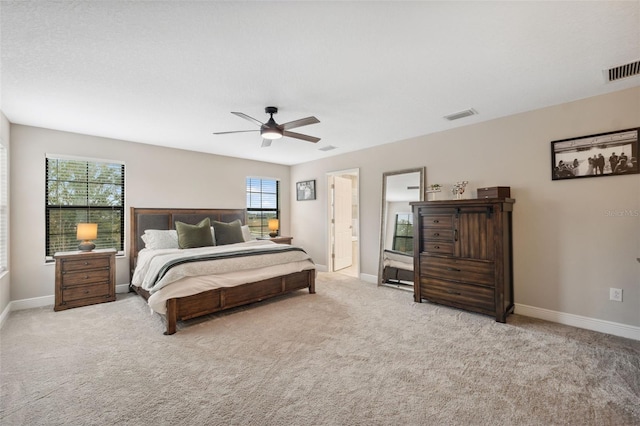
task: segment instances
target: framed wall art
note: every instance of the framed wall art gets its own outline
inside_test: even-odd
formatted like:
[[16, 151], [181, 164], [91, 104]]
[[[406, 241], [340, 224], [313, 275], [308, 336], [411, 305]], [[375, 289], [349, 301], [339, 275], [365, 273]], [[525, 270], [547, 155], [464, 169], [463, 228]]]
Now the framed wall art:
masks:
[[559, 180], [617, 175], [634, 174], [639, 173], [638, 164], [638, 143], [640, 128], [635, 128], [554, 141], [551, 142], [552, 180]]
[[308, 180], [306, 181], [296, 182], [296, 192], [297, 196], [296, 197], [298, 201], [307, 200], [316, 200], [316, 180]]

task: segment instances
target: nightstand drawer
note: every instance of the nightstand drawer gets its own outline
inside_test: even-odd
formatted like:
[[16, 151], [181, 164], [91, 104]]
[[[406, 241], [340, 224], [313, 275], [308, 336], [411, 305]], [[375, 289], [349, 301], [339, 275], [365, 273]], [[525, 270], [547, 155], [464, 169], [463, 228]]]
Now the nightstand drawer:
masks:
[[92, 269], [107, 268], [110, 266], [110, 258], [107, 256], [102, 256], [98, 257], [81, 259], [73, 259], [63, 260], [61, 265], [63, 273], [72, 271]]
[[84, 286], [77, 286], [69, 288], [63, 289], [62, 296], [63, 302], [69, 302], [82, 299], [88, 299], [98, 297], [106, 297], [110, 296], [110, 286], [108, 282], [103, 283], [105, 284], [96, 284]]
[[62, 283], [63, 287], [73, 286], [98, 283], [104, 282], [108, 282], [110, 278], [110, 269], [99, 269], [97, 270], [90, 270], [67, 273], [63, 273], [62, 279]]

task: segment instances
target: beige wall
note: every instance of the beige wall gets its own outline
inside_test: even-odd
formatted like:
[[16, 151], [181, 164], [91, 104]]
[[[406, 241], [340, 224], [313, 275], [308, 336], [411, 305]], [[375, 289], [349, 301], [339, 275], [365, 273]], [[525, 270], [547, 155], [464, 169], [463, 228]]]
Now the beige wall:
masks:
[[[245, 178], [249, 176], [279, 178], [283, 189], [288, 188], [290, 167], [279, 165], [186, 151], [18, 125], [11, 125], [12, 150], [11, 155], [11, 232], [13, 236], [10, 247], [11, 255], [11, 301], [54, 295], [54, 265], [44, 263], [45, 237], [45, 153], [124, 161], [126, 166], [126, 234], [128, 242], [128, 207], [246, 208]], [[283, 190], [281, 198], [282, 235], [289, 235], [289, 191]], [[129, 284], [128, 258], [117, 258], [117, 284]]]
[[[10, 301], [10, 268], [9, 271], [3, 274], [0, 278], [0, 316], [4, 313]], [[10, 138], [11, 140], [10, 131], [10, 125], [4, 114], [0, 110], [0, 142], [7, 150], [8, 159], [10, 156]], [[8, 257], [8, 261], [11, 262], [11, 254], [9, 249]], [[9, 242], [10, 240], [10, 233], [9, 231]]]
[[[460, 180], [470, 181], [466, 197], [475, 196], [476, 187], [509, 186], [516, 201], [514, 213], [514, 252], [515, 300], [517, 304], [640, 327], [640, 264], [636, 260], [640, 253], [640, 175], [615, 176], [567, 181], [551, 181], [550, 141], [640, 126], [640, 87], [525, 113], [294, 166], [291, 170], [291, 185], [300, 180], [317, 179], [317, 201], [292, 202], [292, 236], [307, 249], [318, 264], [327, 265], [327, 172], [355, 168], [360, 169], [361, 273], [377, 276], [380, 224], [382, 172], [426, 166], [428, 182], [446, 185], [440, 197], [446, 197], [452, 184]], [[623, 303], [609, 301], [609, 287], [623, 288]], [[339, 141], [331, 141], [333, 145], [340, 146]]]

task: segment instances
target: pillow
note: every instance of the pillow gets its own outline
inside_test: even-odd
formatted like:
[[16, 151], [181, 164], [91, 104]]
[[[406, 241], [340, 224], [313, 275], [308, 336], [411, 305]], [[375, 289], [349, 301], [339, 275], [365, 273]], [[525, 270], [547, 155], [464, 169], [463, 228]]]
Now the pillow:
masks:
[[241, 226], [244, 241], [251, 241], [256, 239], [256, 238], [252, 236], [250, 229], [248, 225]]
[[149, 230], [145, 230], [145, 232], [141, 237], [145, 244], [145, 248], [154, 249], [175, 249], [179, 248], [178, 240], [178, 236], [176, 230], [155, 230], [151, 229]]
[[193, 248], [209, 246], [213, 246], [213, 240], [211, 230], [210, 218], [206, 218], [195, 225], [187, 224], [176, 220], [175, 225], [178, 237], [178, 244], [181, 249]]
[[217, 245], [224, 245], [243, 242], [245, 241], [243, 236], [242, 227], [242, 222], [238, 219], [230, 223], [225, 223], [221, 222], [213, 221], [213, 226]]

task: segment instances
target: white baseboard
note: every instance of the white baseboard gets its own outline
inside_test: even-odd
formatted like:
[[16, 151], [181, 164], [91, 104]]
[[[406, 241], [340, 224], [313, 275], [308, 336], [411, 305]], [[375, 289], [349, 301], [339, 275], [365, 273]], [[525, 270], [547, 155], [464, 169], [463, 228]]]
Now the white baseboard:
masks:
[[11, 302], [9, 302], [3, 311], [1, 315], [0, 313], [0, 329], [3, 326], [11, 311]]
[[633, 326], [597, 319], [566, 313], [520, 304], [515, 304], [515, 313], [521, 315], [545, 320], [562, 324], [604, 333], [640, 341], [640, 327]]
[[378, 283], [377, 275], [374, 275], [361, 273], [360, 276], [360, 280], [364, 281], [365, 282], [376, 284]]
[[129, 286], [129, 284], [118, 284], [120, 285], [116, 285], [115, 290], [116, 293], [127, 293], [130, 291]]
[[319, 272], [328, 272], [327, 266], [325, 265], [316, 264], [315, 266], [318, 273]]
[[53, 294], [49, 296], [45, 296], [33, 298], [10, 301], [11, 311], [14, 311], [41, 307], [49, 305], [53, 306], [55, 302], [55, 298]]

